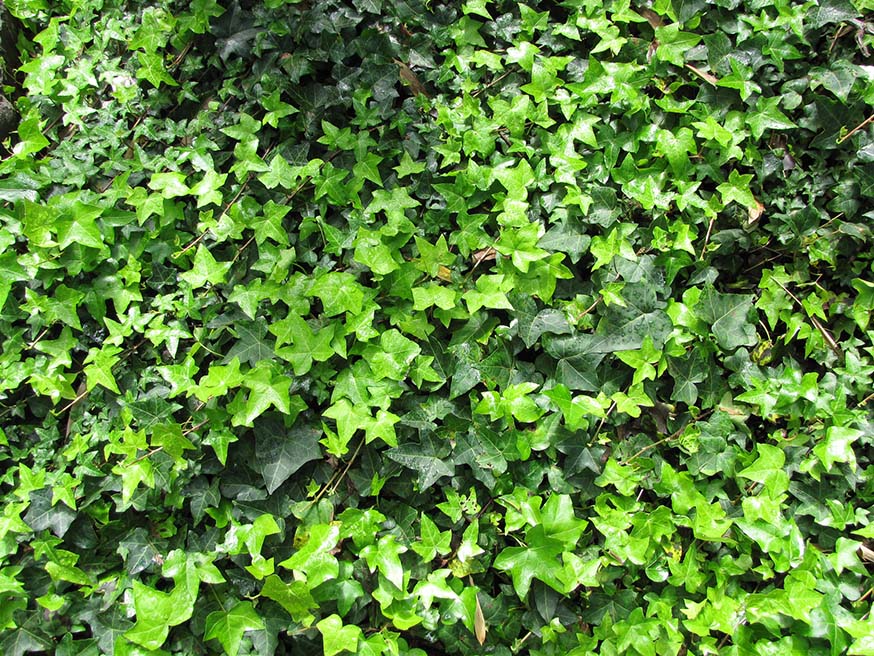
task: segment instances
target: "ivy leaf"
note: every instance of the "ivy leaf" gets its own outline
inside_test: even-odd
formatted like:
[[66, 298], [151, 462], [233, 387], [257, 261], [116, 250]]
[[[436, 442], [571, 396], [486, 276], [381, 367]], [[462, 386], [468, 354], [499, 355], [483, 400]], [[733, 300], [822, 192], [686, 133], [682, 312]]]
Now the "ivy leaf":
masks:
[[336, 558], [332, 553], [339, 541], [339, 527], [335, 524], [316, 524], [308, 527], [302, 541], [302, 545], [295, 554], [278, 565], [294, 571], [305, 580], [310, 590], [327, 581], [336, 578], [339, 573], [339, 564]]
[[268, 169], [258, 175], [258, 179], [267, 189], [272, 189], [278, 186], [290, 190], [295, 186], [298, 178], [295, 170], [282, 155], [277, 153], [271, 160]]
[[162, 540], [154, 538], [141, 526], [129, 532], [120, 542], [117, 551], [124, 560], [127, 571], [132, 576], [156, 564], [160, 559]]
[[173, 87], [179, 85], [167, 71], [161, 54], [149, 52], [137, 52], [137, 56], [140, 66], [137, 70], [136, 74], [137, 78], [148, 80], [156, 89], [163, 83]]
[[488, 431], [478, 430], [472, 430], [459, 436], [453, 452], [453, 461], [455, 465], [466, 464], [474, 471], [474, 475], [491, 489], [496, 481], [494, 474], [501, 475], [507, 470], [507, 461], [499, 445], [492, 441], [491, 436]]
[[854, 442], [864, 435], [862, 431], [853, 428], [838, 426], [831, 426], [826, 430], [825, 440], [815, 446], [813, 450], [815, 454], [827, 471], [831, 471], [835, 463], [848, 463], [851, 469], [855, 470], [857, 465], [856, 458], [852, 446]]
[[758, 456], [754, 463], [740, 471], [736, 475], [759, 483], [771, 498], [776, 498], [789, 488], [789, 477], [785, 470], [785, 453], [778, 447], [766, 444], [757, 444]]
[[187, 282], [194, 288], [198, 288], [204, 286], [207, 282], [214, 285], [219, 284], [224, 282], [227, 271], [231, 268], [232, 262], [218, 262], [213, 256], [207, 247], [199, 243], [194, 259], [192, 269], [182, 273], [179, 277]]
[[541, 509], [541, 517], [543, 529], [546, 535], [563, 543], [565, 552], [574, 549], [588, 523], [586, 520], [578, 519], [575, 514], [571, 497], [564, 494], [552, 494]]
[[797, 127], [778, 107], [781, 101], [780, 97], [775, 96], [771, 98], [759, 97], [757, 101], [755, 110], [748, 115], [747, 122], [750, 126], [753, 136], [758, 139], [763, 135], [766, 129], [781, 130], [786, 130], [793, 129]]
[[697, 153], [697, 146], [692, 131], [688, 128], [681, 128], [675, 131], [665, 130], [659, 130], [657, 137], [657, 144], [660, 150], [668, 160], [670, 166], [673, 173], [678, 176], [685, 176], [690, 164], [689, 155]]
[[305, 626], [311, 625], [315, 618], [311, 611], [319, 607], [314, 600], [305, 582], [296, 580], [286, 584], [278, 575], [271, 575], [266, 578], [261, 591], [261, 595], [277, 602], [287, 611], [294, 621], [298, 622]]
[[50, 489], [46, 488], [32, 491], [29, 496], [30, 502], [28, 511], [23, 518], [24, 522], [34, 531], [41, 531], [50, 528], [55, 535], [62, 538], [66, 533], [76, 517], [76, 512], [67, 507], [64, 503], [52, 504], [52, 493]]
[[679, 24], [675, 23], [669, 25], [656, 27], [655, 34], [658, 44], [656, 54], [660, 59], [681, 67], [685, 64], [685, 59], [688, 52], [700, 42], [701, 36], [691, 32], [684, 32], [679, 29]]
[[451, 531], [445, 531], [441, 532], [437, 526], [427, 515], [423, 513], [420, 518], [420, 541], [412, 543], [412, 548], [422, 559], [426, 563], [432, 561], [438, 553], [442, 555], [447, 555], [451, 550]]
[[272, 340], [264, 339], [268, 329], [264, 322], [258, 321], [245, 321], [234, 324], [232, 329], [239, 340], [231, 348], [223, 360], [223, 364], [230, 364], [236, 357], [242, 363], [247, 363], [252, 366], [256, 366], [260, 362], [274, 359], [274, 344]]
[[42, 652], [48, 653], [54, 650], [54, 646], [49, 638], [42, 632], [38, 632], [34, 629], [30, 627], [19, 627], [7, 634], [0, 645], [3, 653], [12, 656], [22, 656], [27, 653]]
[[406, 547], [396, 542], [394, 535], [389, 534], [380, 537], [377, 543], [368, 545], [361, 550], [360, 555], [364, 558], [372, 572], [376, 569], [399, 590], [404, 590], [404, 569], [399, 556], [406, 551]]
[[314, 361], [319, 362], [327, 360], [335, 354], [332, 344], [335, 335], [333, 323], [314, 332], [303, 318], [292, 314], [284, 319], [272, 324], [269, 329], [277, 338], [276, 346], [280, 346], [290, 342], [293, 346], [289, 348], [278, 348], [276, 352], [281, 357], [292, 364], [296, 376], [303, 376], [310, 370]]
[[148, 649], [159, 649], [167, 638], [170, 627], [181, 624], [190, 618], [193, 611], [195, 600], [184, 583], [177, 581], [172, 591], [166, 592], [152, 588], [134, 579], [132, 592], [137, 618], [137, 624], [124, 634], [128, 639]]
[[455, 261], [455, 257], [449, 252], [445, 236], [441, 235], [437, 240], [435, 244], [431, 245], [428, 241], [417, 236], [414, 237], [416, 245], [420, 255], [419, 260], [415, 262], [415, 267], [436, 278], [440, 272], [441, 266], [446, 266], [451, 264]]
[[272, 494], [281, 485], [307, 463], [321, 458], [321, 451], [318, 444], [319, 432], [311, 428], [297, 427], [287, 431], [280, 417], [270, 414], [255, 425], [257, 467], [264, 480], [268, 493]]
[[468, 308], [468, 312], [473, 314], [483, 307], [497, 309], [514, 310], [506, 295], [510, 288], [510, 281], [502, 273], [494, 275], [481, 275], [476, 282], [476, 288], [466, 291], [463, 296]]
[[747, 320], [747, 316], [753, 305], [753, 295], [725, 294], [718, 292], [711, 286], [706, 286], [694, 310], [698, 317], [709, 324], [720, 347], [730, 351], [740, 346], [751, 346], [756, 344], [757, 340], [755, 326]]
[[600, 387], [597, 367], [604, 358], [605, 353], [590, 351], [594, 341], [588, 336], [571, 337], [551, 339], [544, 344], [547, 353], [556, 359], [556, 382], [564, 385], [571, 390], [597, 392]]
[[14, 283], [28, 279], [25, 270], [18, 262], [17, 254], [13, 252], [0, 253], [0, 310], [2, 310]]
[[724, 206], [734, 201], [749, 209], [758, 209], [758, 203], [750, 189], [750, 182], [752, 179], [752, 174], [739, 174], [736, 170], [732, 170], [727, 181], [717, 186], [717, 191], [720, 193]]
[[284, 414], [291, 415], [290, 380], [288, 376], [282, 372], [270, 361], [262, 360], [245, 374], [242, 384], [250, 390], [245, 406], [236, 413], [233, 418], [234, 425], [244, 425], [251, 426], [253, 421], [272, 406]]
[[345, 272], [330, 272], [318, 277], [306, 295], [311, 296], [317, 296], [321, 300], [324, 312], [328, 316], [334, 316], [347, 312], [354, 314], [360, 313], [363, 307], [364, 291], [361, 285], [352, 274]]
[[104, 246], [103, 232], [95, 220], [103, 213], [102, 208], [87, 205], [77, 201], [70, 209], [70, 218], [64, 217], [56, 223], [59, 246], [62, 250], [67, 248], [74, 243], [93, 248], [99, 249]]
[[385, 378], [400, 381], [405, 378], [414, 360], [421, 352], [419, 345], [404, 336], [398, 331], [393, 328], [381, 333], [379, 346], [372, 345], [365, 350], [364, 356], [377, 380]]
[[434, 451], [425, 446], [411, 443], [406, 443], [394, 448], [388, 449], [385, 453], [389, 458], [409, 468], [418, 472], [418, 488], [423, 491], [429, 488], [443, 476], [452, 476], [454, 472], [454, 467], [447, 463], [445, 458], [434, 456]]
[[344, 626], [340, 616], [333, 614], [318, 622], [317, 627], [322, 635], [324, 656], [333, 656], [345, 651], [353, 653], [358, 651], [359, 640], [363, 637], [361, 629], [353, 625]]
[[220, 642], [227, 656], [237, 656], [243, 636], [246, 631], [265, 629], [264, 622], [255, 610], [251, 602], [247, 601], [238, 601], [229, 608], [212, 612], [206, 617], [204, 639], [216, 639]]
[[405, 149], [400, 162], [394, 169], [397, 173], [398, 178], [401, 179], [408, 176], [419, 174], [426, 170], [426, 163], [415, 161]]
[[538, 525], [529, 530], [526, 536], [527, 546], [506, 548], [499, 553], [493, 564], [496, 569], [507, 572], [511, 575], [514, 588], [518, 596], [523, 599], [527, 596], [532, 580], [536, 578], [560, 592], [564, 592], [565, 586], [561, 580], [563, 568], [559, 561], [558, 557], [564, 550], [562, 542], [546, 535], [543, 527]]
[[163, 198], [168, 199], [175, 198], [189, 194], [190, 190], [186, 182], [185, 176], [180, 172], [159, 172], [152, 175], [148, 183], [149, 188], [160, 193]]
[[849, 0], [822, 0], [817, 3], [816, 8], [812, 9], [809, 18], [810, 28], [817, 29], [831, 23], [838, 23], [854, 19], [858, 16], [858, 12]]

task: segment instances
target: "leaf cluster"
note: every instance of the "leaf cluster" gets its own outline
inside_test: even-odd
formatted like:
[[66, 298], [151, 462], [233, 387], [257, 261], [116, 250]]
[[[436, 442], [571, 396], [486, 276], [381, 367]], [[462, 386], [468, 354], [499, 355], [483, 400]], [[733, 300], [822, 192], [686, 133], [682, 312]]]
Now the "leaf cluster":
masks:
[[0, 650], [4, 654], [537, 654], [874, 654], [871, 614], [874, 336], [874, 240], [871, 233], [874, 161], [871, 4], [865, 0], [600, 2], [367, 0], [97, 1], [14, 0], [5, 4], [33, 35], [22, 57], [19, 133], [3, 143], [0, 185]]

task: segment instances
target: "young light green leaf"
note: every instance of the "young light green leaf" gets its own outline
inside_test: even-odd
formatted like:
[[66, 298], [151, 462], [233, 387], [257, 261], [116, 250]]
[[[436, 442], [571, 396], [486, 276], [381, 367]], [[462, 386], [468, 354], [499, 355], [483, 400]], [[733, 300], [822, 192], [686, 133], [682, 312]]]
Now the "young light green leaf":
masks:
[[211, 613], [206, 617], [204, 639], [217, 639], [222, 645], [226, 656], [237, 656], [244, 633], [247, 631], [265, 629], [265, 624], [250, 601], [238, 601], [227, 609], [218, 610]]

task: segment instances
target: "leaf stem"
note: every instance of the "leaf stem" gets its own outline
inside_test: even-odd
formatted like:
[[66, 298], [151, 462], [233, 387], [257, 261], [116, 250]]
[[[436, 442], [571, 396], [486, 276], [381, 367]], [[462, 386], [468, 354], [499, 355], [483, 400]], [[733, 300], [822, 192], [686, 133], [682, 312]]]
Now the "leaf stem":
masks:
[[676, 438], [684, 432], [687, 427], [700, 421], [712, 414], [713, 410], [709, 410], [702, 413], [685, 424], [675, 432], [657, 441], [642, 448], [626, 460], [624, 464], [629, 464], [648, 451]]

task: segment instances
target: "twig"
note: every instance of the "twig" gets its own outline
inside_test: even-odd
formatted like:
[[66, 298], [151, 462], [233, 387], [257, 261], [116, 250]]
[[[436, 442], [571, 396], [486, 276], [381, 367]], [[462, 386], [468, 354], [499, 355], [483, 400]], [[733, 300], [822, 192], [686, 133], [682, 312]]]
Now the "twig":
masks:
[[861, 123], [844, 135], [837, 140], [836, 144], [841, 144], [873, 121], [874, 121], [874, 113]]
[[686, 64], [686, 68], [694, 73], [706, 82], [715, 87], [717, 86], [718, 79], [712, 74], [697, 68], [690, 64]]
[[871, 393], [863, 399], [857, 403], [856, 402], [855, 407], [859, 407], [864, 405], [866, 404], [873, 399], [874, 399], [874, 393]]
[[330, 490], [332, 495], [336, 491], [340, 483], [344, 478], [357, 457], [366, 439], [361, 438], [354, 452], [342, 472], [334, 474], [309, 504], [309, 508], [313, 506]]
[[830, 333], [819, 321], [816, 317], [811, 315], [806, 309], [801, 301], [785, 286], [776, 278], [772, 278], [793, 300], [797, 304], [804, 310], [813, 326], [819, 331], [829, 348], [837, 355], [839, 359], [843, 358], [842, 350]]
[[598, 426], [592, 439], [593, 442], [599, 435], [606, 421], [612, 413], [617, 406], [617, 402], [613, 401], [604, 416], [601, 420]]
[[175, 70], [181, 63], [191, 49], [193, 42], [189, 42], [182, 50], [169, 66], [169, 70]]
[[236, 262], [242, 254], [242, 253], [249, 245], [255, 238], [254, 234], [241, 246], [239, 248], [233, 259], [232, 258], [232, 263]]
[[471, 97], [475, 97], [486, 90], [498, 83], [508, 76], [513, 71], [507, 71], [484, 86], [476, 90], [471, 93]]
[[575, 321], [579, 321], [582, 318], [588, 314], [597, 307], [597, 305], [601, 302], [603, 297], [599, 296], [592, 304], [575, 317]]
[[87, 396], [88, 392], [86, 388], [86, 390], [80, 393], [69, 403], [56, 414], [60, 415], [70, 410], [83, 399]]
[[333, 485], [330, 494], [333, 495], [337, 490], [340, 484], [347, 474], [352, 465], [355, 461], [366, 439], [361, 438], [356, 448], [342, 472]]
[[687, 427], [705, 419], [714, 411], [710, 410], [702, 413], [685, 424], [675, 432], [658, 441], [644, 447], [630, 457], [625, 462], [625, 464], [629, 464], [648, 451], [674, 439], [675, 439], [685, 431]]
[[38, 342], [46, 335], [50, 328], [46, 328], [26, 347], [29, 349], [33, 349]]

